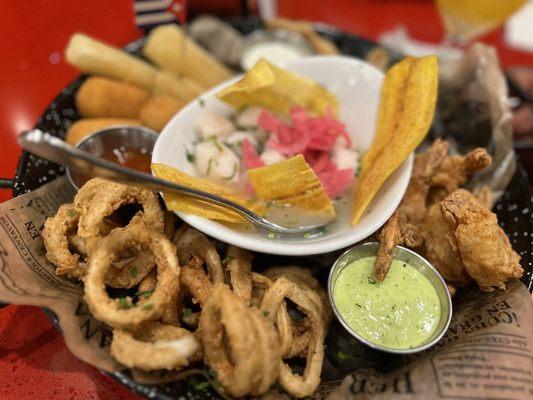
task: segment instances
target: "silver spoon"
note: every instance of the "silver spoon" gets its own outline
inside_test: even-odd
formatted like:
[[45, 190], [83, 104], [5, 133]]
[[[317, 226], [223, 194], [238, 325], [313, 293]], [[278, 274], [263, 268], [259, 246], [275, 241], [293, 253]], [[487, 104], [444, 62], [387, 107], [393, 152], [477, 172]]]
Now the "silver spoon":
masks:
[[240, 215], [260, 230], [280, 234], [294, 235], [315, 233], [318, 235], [322, 232], [321, 228], [326, 224], [324, 223], [293, 227], [284, 227], [264, 218], [236, 203], [216, 195], [158, 178], [152, 175], [134, 170], [93, 155], [85, 151], [76, 148], [62, 140], [38, 129], [34, 129], [20, 134], [17, 142], [26, 150], [40, 157], [74, 169], [86, 175], [111, 180], [130, 185], [137, 186], [160, 192], [171, 192], [198, 198], [228, 209]]

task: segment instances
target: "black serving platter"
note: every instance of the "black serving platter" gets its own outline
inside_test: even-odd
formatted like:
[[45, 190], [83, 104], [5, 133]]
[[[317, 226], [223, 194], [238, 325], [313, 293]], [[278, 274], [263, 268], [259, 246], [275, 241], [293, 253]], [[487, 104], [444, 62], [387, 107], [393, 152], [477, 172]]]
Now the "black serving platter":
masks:
[[[518, 168], [508, 188], [495, 207], [501, 225], [508, 235], [514, 248], [522, 257], [522, 265], [526, 271], [522, 279], [531, 293], [533, 289], [533, 247], [532, 243], [533, 231], [533, 207], [530, 196], [527, 175], [519, 161]], [[358, 360], [347, 369], [339, 365], [336, 356], [339, 349], [355, 345], [344, 330], [334, 323], [331, 328], [326, 344], [326, 354], [323, 373], [324, 386], [335, 386], [348, 371], [360, 366], [371, 366], [378, 369], [389, 370], [403, 363], [401, 357], [388, 355], [367, 349], [359, 349], [353, 357]], [[61, 91], [44, 112], [35, 127], [63, 139], [70, 125], [80, 117], [75, 106], [74, 95], [85, 77], [80, 76]], [[13, 183], [13, 196], [15, 197], [33, 190], [65, 173], [64, 168], [24, 151], [20, 157], [16, 174]], [[146, 397], [160, 400], [175, 399], [198, 399], [219, 398], [216, 392], [209, 389], [197, 390], [190, 380], [154, 386], [144, 385], [133, 381], [129, 373], [111, 373], [109, 375], [134, 391]], [[358, 58], [365, 58], [366, 54], [377, 45], [373, 42], [341, 31], [328, 25], [316, 24], [315, 29], [336, 44], [342, 53]], [[336, 257], [336, 253], [305, 259], [306, 265], [317, 271], [317, 276], [325, 283], [328, 269], [322, 267], [330, 265]], [[263, 27], [261, 20], [251, 18], [240, 18], [229, 21], [240, 31], [246, 34]], [[255, 259], [258, 267], [291, 262], [288, 258], [263, 255], [258, 254]], [[126, 46], [125, 50], [138, 55], [143, 42], [142, 39]], [[58, 317], [48, 310], [45, 310], [58, 329]], [[390, 53], [393, 62], [401, 57], [397, 54]]]

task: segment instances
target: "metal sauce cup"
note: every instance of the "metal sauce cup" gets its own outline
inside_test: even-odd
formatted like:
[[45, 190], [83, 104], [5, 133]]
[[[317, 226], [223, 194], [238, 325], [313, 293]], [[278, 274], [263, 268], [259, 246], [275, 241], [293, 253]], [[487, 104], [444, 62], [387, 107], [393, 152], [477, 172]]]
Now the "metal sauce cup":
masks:
[[[101, 157], [110, 149], [117, 149], [124, 146], [126, 149], [144, 151], [151, 157], [154, 146], [158, 136], [157, 132], [149, 128], [138, 126], [116, 126], [94, 132], [80, 140], [74, 147], [86, 151], [95, 156]], [[67, 168], [66, 173], [68, 178], [73, 186], [79, 190], [91, 177], [82, 174], [77, 171]]]
[[[419, 352], [427, 349], [434, 345], [443, 337], [449, 326], [452, 314], [452, 306], [451, 297], [447, 287], [443, 279], [436, 269], [425, 259], [413, 251], [401, 246], [396, 246], [394, 253], [394, 259], [408, 263], [424, 275], [433, 285], [436, 290], [440, 300], [441, 316], [433, 334], [424, 342], [415, 347], [406, 349], [398, 349], [385, 347], [370, 341], [360, 335], [345, 322], [335, 304], [333, 293], [335, 282], [340, 273], [346, 266], [359, 259], [370, 256], [376, 256], [380, 244], [376, 242], [369, 242], [352, 247], [341, 255], [333, 265], [328, 278], [328, 290], [329, 300], [336, 317], [339, 321], [349, 333], [361, 342], [374, 349], [386, 352], [398, 354], [407, 354]], [[416, 290], [415, 286], [411, 290]]]

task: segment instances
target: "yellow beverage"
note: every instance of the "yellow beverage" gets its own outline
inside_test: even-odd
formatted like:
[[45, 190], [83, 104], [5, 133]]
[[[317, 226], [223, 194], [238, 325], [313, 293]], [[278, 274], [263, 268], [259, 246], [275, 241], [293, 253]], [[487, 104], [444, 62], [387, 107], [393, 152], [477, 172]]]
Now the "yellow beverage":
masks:
[[508, 18], [525, 4], [527, 0], [436, 0], [447, 33], [453, 36], [468, 40], [485, 33], [503, 24]]

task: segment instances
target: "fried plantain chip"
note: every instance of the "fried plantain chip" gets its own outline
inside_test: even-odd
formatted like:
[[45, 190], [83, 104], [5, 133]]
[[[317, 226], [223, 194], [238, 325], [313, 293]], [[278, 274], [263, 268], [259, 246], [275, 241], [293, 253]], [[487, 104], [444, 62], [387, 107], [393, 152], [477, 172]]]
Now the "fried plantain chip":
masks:
[[264, 167], [248, 170], [248, 176], [251, 184], [255, 192], [260, 199], [273, 201], [278, 204], [294, 206], [303, 210], [316, 212], [322, 214], [334, 216], [335, 210], [320, 181], [313, 171], [307, 163], [302, 155], [298, 155], [289, 159]]
[[335, 96], [322, 86], [310, 79], [279, 68], [261, 58], [241, 79], [229, 87], [222, 90], [215, 95], [220, 99], [238, 109], [252, 105], [261, 106], [271, 111], [289, 116], [292, 107], [299, 106], [316, 115], [325, 115], [328, 110], [334, 117], [338, 110], [338, 102]]
[[407, 158], [423, 140], [429, 129], [434, 115], [437, 95], [438, 81], [438, 68], [436, 56], [428, 56], [420, 58], [408, 57], [389, 70], [383, 84], [379, 108], [376, 134], [369, 150], [363, 159], [360, 181], [356, 189], [352, 212], [352, 226], [357, 224], [371, 201], [387, 179]]
[[[179, 170], [164, 164], [151, 164], [152, 170], [157, 177], [192, 188], [211, 193], [225, 198], [241, 205], [251, 210], [260, 215], [264, 215], [266, 210], [264, 203], [251, 199], [247, 199], [235, 192], [222, 187], [210, 181], [203, 179], [190, 176]], [[169, 210], [178, 211], [199, 216], [210, 219], [234, 223], [243, 223], [247, 221], [241, 216], [223, 207], [195, 198], [185, 195], [180, 195], [172, 193], [165, 193], [164, 198], [166, 205]]]

